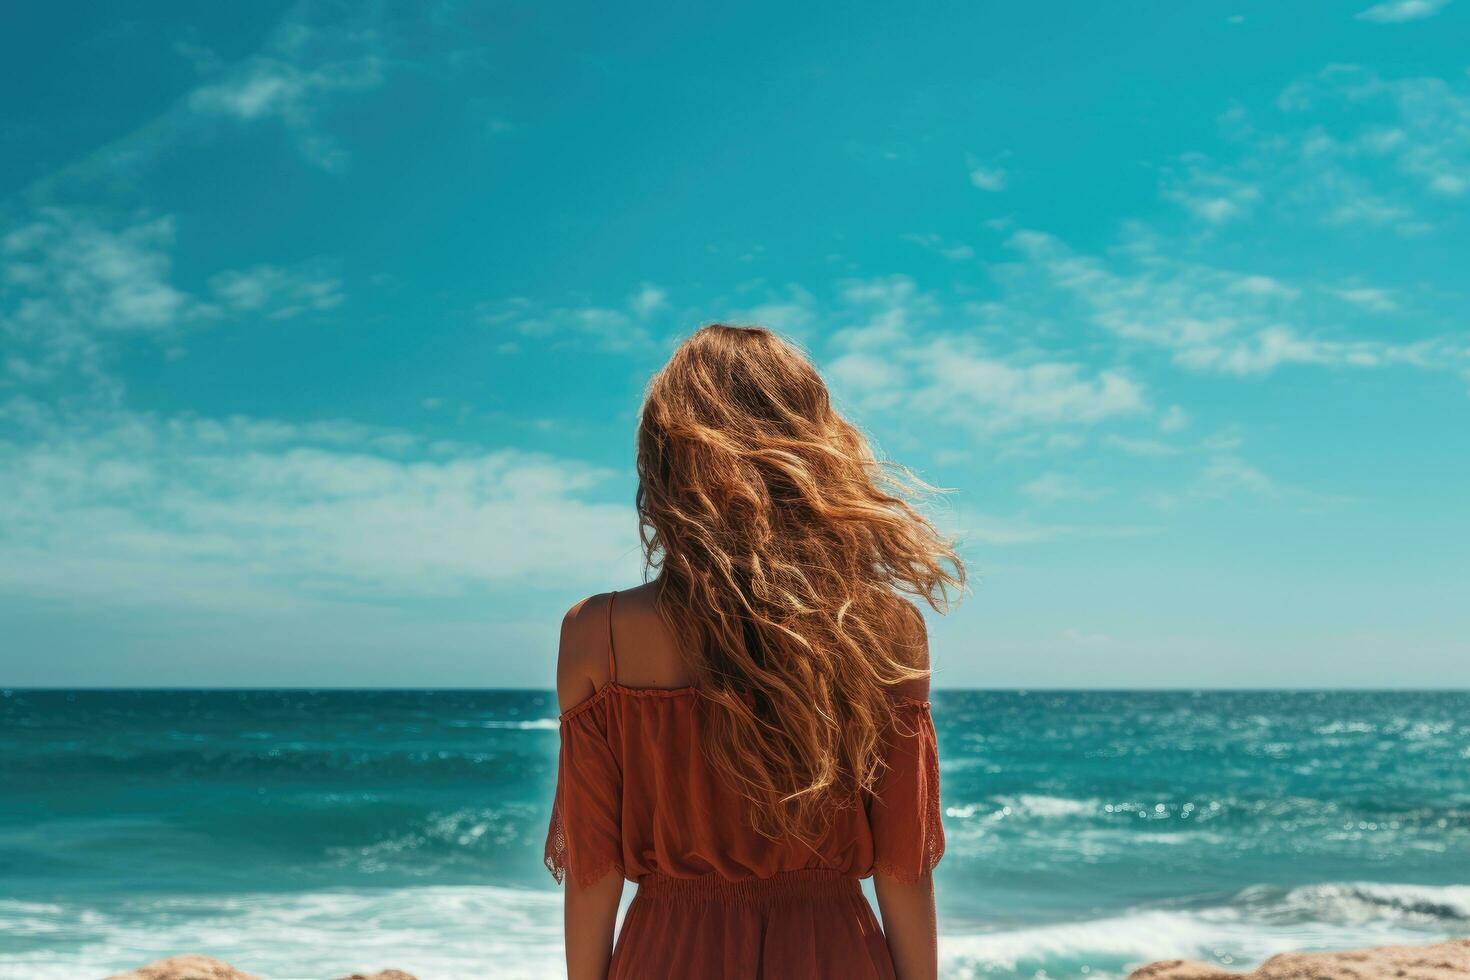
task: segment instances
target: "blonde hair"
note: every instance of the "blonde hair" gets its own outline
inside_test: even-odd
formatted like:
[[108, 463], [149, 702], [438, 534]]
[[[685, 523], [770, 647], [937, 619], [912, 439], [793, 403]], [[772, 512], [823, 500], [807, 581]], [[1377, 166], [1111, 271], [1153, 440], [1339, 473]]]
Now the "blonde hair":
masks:
[[897, 684], [928, 676], [922, 618], [906, 593], [944, 612], [950, 588], [962, 589], [966, 572], [951, 543], [910, 503], [919, 492], [933, 490], [902, 467], [876, 458], [863, 434], [834, 410], [825, 384], [806, 356], [765, 328], [706, 325], [683, 343], [649, 385], [639, 421], [637, 506], [645, 559], [659, 573], [658, 610], [679, 637], [706, 715], [704, 754], [749, 803], [750, 826], [765, 836], [817, 841], [830, 825], [832, 811], [875, 789], [882, 770], [883, 732], [893, 721], [890, 693]]

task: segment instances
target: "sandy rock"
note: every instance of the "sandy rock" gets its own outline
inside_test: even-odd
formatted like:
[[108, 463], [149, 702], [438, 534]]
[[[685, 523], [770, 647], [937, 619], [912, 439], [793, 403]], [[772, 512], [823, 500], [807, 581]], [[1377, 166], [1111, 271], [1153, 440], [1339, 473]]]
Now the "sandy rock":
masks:
[[355, 973], [346, 977], [338, 978], [338, 980], [418, 980], [415, 976], [406, 972], [394, 969], [389, 969], [370, 974]]
[[256, 976], [237, 969], [222, 961], [202, 955], [183, 955], [156, 961], [132, 971], [107, 978], [107, 980], [260, 980]]
[[1165, 960], [1149, 964], [1131, 973], [1128, 980], [1237, 980], [1246, 975], [1222, 970], [1218, 967], [1196, 961], [1184, 960]]
[[1244, 973], [1225, 971], [1216, 966], [1193, 961], [1174, 960], [1152, 963], [1130, 974], [1129, 980], [1470, 980], [1470, 937], [1426, 946], [1397, 946], [1333, 953], [1286, 953], [1272, 957], [1255, 970]]

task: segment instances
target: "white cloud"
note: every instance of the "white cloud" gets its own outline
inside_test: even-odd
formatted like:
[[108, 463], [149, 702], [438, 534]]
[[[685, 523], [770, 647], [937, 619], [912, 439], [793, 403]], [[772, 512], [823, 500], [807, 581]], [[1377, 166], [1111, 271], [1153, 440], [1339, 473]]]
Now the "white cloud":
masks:
[[1276, 483], [1258, 469], [1238, 457], [1222, 456], [1210, 461], [1203, 474], [1201, 486], [1205, 494], [1212, 496], [1227, 496], [1237, 491], [1260, 496], [1276, 496], [1279, 492]]
[[1187, 412], [1180, 405], [1172, 405], [1161, 418], [1159, 424], [1160, 430], [1166, 432], [1174, 432], [1187, 428], [1191, 421]]
[[1398, 308], [1398, 304], [1389, 290], [1369, 287], [1350, 287], [1331, 291], [1340, 298], [1372, 312], [1379, 313], [1395, 312]]
[[300, 103], [311, 86], [303, 73], [290, 66], [267, 62], [261, 62], [245, 67], [231, 78], [201, 87], [190, 95], [190, 104], [196, 111], [222, 113], [250, 121], [271, 114], [289, 115], [299, 110]]
[[952, 261], [962, 261], [973, 259], [975, 255], [974, 247], [966, 244], [950, 241], [937, 234], [909, 234], [902, 237], [906, 240], [922, 246], [935, 252]]
[[894, 391], [906, 383], [908, 376], [902, 367], [885, 357], [859, 352], [853, 352], [839, 357], [827, 364], [826, 373], [832, 379], [849, 387], [871, 394], [883, 391]]
[[6, 376], [26, 384], [46, 383], [72, 370], [88, 381], [96, 393], [119, 389], [104, 367], [120, 336], [140, 335], [168, 341], [182, 332], [233, 317], [263, 316], [277, 319], [334, 308], [343, 301], [342, 283], [309, 265], [296, 270], [266, 264], [242, 271], [221, 271], [208, 280], [213, 292], [207, 299], [176, 283], [173, 258], [179, 232], [173, 216], [115, 216], [79, 209], [42, 206], [0, 239], [0, 336], [8, 344]]
[[828, 364], [829, 373], [873, 407], [914, 410], [964, 428], [995, 432], [1026, 426], [1085, 425], [1146, 410], [1143, 386], [1119, 370], [1091, 371], [1077, 362], [1000, 355], [965, 334], [945, 332], [920, 340], [921, 324], [939, 310], [934, 298], [918, 291], [910, 279], [896, 278], [847, 285], [843, 298], [872, 312], [861, 325], [836, 332], [831, 347], [841, 353]]
[[[31, 200], [63, 200], [75, 188], [129, 187], [161, 156], [177, 146], [212, 140], [226, 124], [247, 127], [280, 125], [300, 154], [310, 163], [327, 170], [338, 170], [348, 161], [348, 152], [329, 131], [330, 113], [346, 94], [374, 89], [386, 79], [387, 67], [398, 62], [393, 56], [396, 32], [388, 28], [393, 15], [381, 4], [339, 5], [328, 10], [324, 5], [293, 3], [258, 51], [238, 61], [224, 64], [213, 51], [185, 41], [175, 47], [205, 76], [202, 82], [145, 123], [33, 183], [29, 190]], [[421, 47], [413, 55], [423, 58]]]
[[[788, 284], [784, 289], [763, 296], [761, 300], [749, 305], [734, 303], [712, 306], [712, 321], [730, 324], [763, 326], [800, 342], [808, 341], [818, 326], [820, 318], [815, 297], [806, 289], [796, 284]], [[758, 280], [745, 288], [761, 288]]]
[[847, 280], [841, 284], [839, 298], [844, 307], [837, 313], [836, 329], [830, 332], [829, 343], [837, 351], [859, 352], [880, 359], [911, 345], [922, 332], [926, 321], [938, 313], [941, 307], [933, 295], [920, 289], [911, 277], [903, 274], [863, 280]]
[[1092, 373], [1078, 363], [1055, 361], [1019, 363], [989, 355], [975, 344], [943, 337], [918, 350], [915, 356], [918, 385], [911, 396], [911, 404], [957, 423], [995, 430], [1024, 425], [1092, 424], [1110, 418], [1142, 413], [1147, 405], [1142, 385], [1119, 371], [1108, 370]]
[[[1185, 154], [1162, 174], [1161, 195], [1177, 202], [1206, 224], [1201, 236], [1219, 233], [1222, 225], [1249, 217], [1265, 222], [1281, 220], [1295, 227], [1310, 220], [1333, 229], [1387, 229], [1407, 238], [1426, 234], [1452, 223], [1444, 208], [1470, 199], [1470, 78], [1459, 72], [1446, 77], [1388, 77], [1354, 65], [1330, 65], [1316, 74], [1293, 82], [1280, 92], [1273, 106], [1258, 110], [1235, 104], [1219, 118], [1224, 142], [1213, 159], [1197, 152]], [[1438, 4], [1385, 3], [1370, 9], [1378, 13], [1438, 10]]]
[[1441, 198], [1461, 198], [1470, 188], [1470, 95], [1463, 78], [1455, 87], [1443, 79], [1429, 78], [1386, 80], [1371, 76], [1348, 92], [1350, 99], [1388, 102], [1398, 116], [1398, 138], [1384, 144], [1375, 144], [1376, 129], [1368, 128], [1358, 138], [1365, 154], [1377, 152], [1389, 157], [1402, 173], [1418, 180], [1425, 189]]
[[222, 272], [210, 278], [209, 283], [221, 304], [237, 312], [263, 315], [270, 319], [286, 319], [306, 313], [329, 310], [341, 304], [344, 299], [341, 280], [323, 274], [268, 265], [263, 265], [244, 270]]
[[911, 276], [893, 275], [879, 278], [848, 280], [841, 284], [840, 298], [847, 307], [841, 311], [842, 326], [831, 335], [833, 343], [840, 348], [869, 350], [906, 345], [942, 307], [934, 296], [920, 289]]
[[1313, 183], [1299, 192], [1303, 198], [1321, 198], [1321, 218], [1324, 223], [1334, 226], [1364, 225], [1372, 227], [1391, 227], [1406, 235], [1418, 227], [1414, 221], [1415, 213], [1412, 208], [1404, 204], [1394, 202], [1374, 192], [1368, 182], [1340, 171], [1327, 170]]
[[0, 284], [0, 295], [11, 301], [8, 319], [37, 331], [61, 329], [76, 323], [98, 331], [144, 333], [169, 330], [189, 320], [207, 316], [210, 310], [171, 284], [171, 251], [175, 238], [175, 221], [169, 216], [140, 220], [118, 229], [108, 229], [90, 217], [60, 208], [43, 208], [29, 222], [6, 234], [0, 245], [5, 258], [4, 282]]
[[646, 318], [668, 307], [668, 299], [666, 290], [651, 283], [643, 283], [628, 304], [635, 316]]
[[835, 311], [819, 315], [815, 298], [803, 292], [791, 308], [803, 331], [827, 326], [823, 369], [841, 396], [851, 396], [866, 410], [914, 412], [965, 429], [990, 434], [1015, 433], [1028, 427], [1083, 426], [1147, 411], [1147, 399], [1143, 386], [1122, 369], [1093, 369], [1078, 361], [1049, 357], [1035, 350], [1005, 352], [989, 349], [978, 340], [979, 332], [954, 329], [951, 311], [907, 275], [841, 282]]
[[[1054, 237], [1035, 231], [1018, 231], [1009, 244], [1025, 257], [1018, 288], [1049, 290], [1073, 297], [1086, 320], [1123, 340], [1168, 351], [1174, 363], [1185, 369], [1235, 375], [1263, 374], [1289, 364], [1366, 368], [1400, 365], [1439, 370], [1464, 361], [1468, 349], [1464, 337], [1385, 341], [1333, 336], [1304, 322], [1311, 315], [1329, 322], [1346, 316], [1348, 309], [1296, 309], [1301, 290], [1267, 276], [1234, 272], [1179, 259], [1148, 238], [1135, 239], [1106, 257], [1078, 254]], [[1025, 275], [1040, 276], [1040, 284], [1026, 280]], [[1314, 294], [1314, 303], [1334, 294]]]
[[1398, 23], [1432, 17], [1447, 5], [1448, 0], [1386, 0], [1357, 13], [1355, 18], [1382, 23]]
[[165, 418], [119, 411], [69, 418], [29, 403], [11, 402], [0, 417], [19, 437], [0, 443], [0, 466], [9, 475], [0, 513], [0, 591], [85, 603], [223, 608], [280, 607], [306, 602], [371, 598], [379, 604], [472, 595], [503, 586], [572, 588], [636, 569], [636, 523], [628, 505], [598, 500], [609, 471], [540, 454], [469, 447], [427, 447], [409, 435], [344, 423], [310, 426], [245, 419]]
[[1286, 285], [1271, 277], [1257, 274], [1243, 275], [1228, 286], [1231, 291], [1244, 293], [1255, 296], [1280, 298], [1289, 300], [1297, 298], [1301, 290]]
[[[1246, 375], [1267, 373], [1285, 364], [1341, 365], [1371, 367], [1386, 363], [1385, 349], [1377, 343], [1344, 343], [1303, 338], [1286, 327], [1264, 327], [1253, 335], [1229, 342], [1195, 345], [1179, 350], [1175, 355], [1175, 362], [1187, 368], [1231, 374]], [[1405, 350], [1405, 356], [1413, 357], [1412, 351]]]
[[[1228, 129], [1244, 150], [1237, 161], [1216, 170], [1223, 178], [1259, 181], [1274, 210], [1301, 209], [1332, 226], [1364, 225], [1389, 228], [1403, 235], [1417, 235], [1433, 229], [1446, 202], [1463, 201], [1470, 190], [1470, 83], [1464, 76], [1387, 78], [1361, 67], [1336, 65], [1287, 87], [1276, 100], [1279, 113], [1269, 132], [1242, 110], [1231, 116]], [[1374, 10], [1405, 5], [1383, 4]]]
[[1179, 493], [1157, 492], [1147, 495], [1144, 501], [1161, 510], [1174, 510], [1190, 502], [1221, 500], [1236, 496], [1249, 496], [1263, 498], [1276, 498], [1283, 495], [1284, 490], [1278, 483], [1256, 467], [1235, 455], [1219, 455], [1210, 460], [1196, 478]]
[[215, 306], [197, 299], [173, 284], [171, 250], [176, 234], [172, 217], [137, 218], [111, 227], [91, 215], [60, 208], [40, 208], [0, 240], [0, 338], [6, 346], [5, 379], [25, 385], [48, 384], [70, 375], [100, 397], [117, 398], [121, 387], [105, 368], [111, 346], [123, 335], [168, 336], [182, 328], [211, 321], [221, 314]]
[[365, 10], [367, 21], [323, 29], [293, 15], [285, 19], [259, 54], [229, 66], [190, 93], [184, 101], [184, 109], [201, 117], [222, 118], [249, 125], [273, 120], [286, 128], [307, 160], [327, 170], [341, 169], [348, 157], [347, 151], [319, 125], [319, 119], [340, 94], [371, 89], [383, 82], [385, 58], [377, 51], [382, 42], [373, 15]]
[[972, 185], [979, 189], [991, 192], [998, 192], [1005, 188], [1007, 180], [1007, 173], [1000, 167], [972, 166], [969, 172], [969, 178]]
[[801, 338], [811, 330], [815, 315], [811, 307], [798, 302], [777, 302], [756, 305], [743, 310], [733, 312], [730, 316], [721, 318], [722, 322], [746, 325], [760, 325], [789, 337]]
[[645, 283], [631, 295], [625, 307], [592, 305], [545, 307], [524, 297], [514, 297], [503, 302], [482, 304], [478, 310], [481, 321], [497, 330], [543, 342], [561, 343], [588, 340], [605, 350], [624, 350], [651, 346], [654, 341], [649, 325], [667, 305], [667, 294], [660, 287]]
[[[821, 328], [826, 335], [820, 363], [839, 398], [850, 398], [866, 410], [911, 412], [967, 430], [990, 435], [1006, 433], [1008, 439], [1026, 438], [1026, 428], [1083, 426], [1147, 411], [1147, 396], [1141, 383], [1120, 368], [1094, 369], [1079, 361], [1050, 356], [1031, 347], [1006, 351], [991, 349], [979, 340], [982, 331], [957, 329], [954, 312], [906, 275], [841, 281], [836, 301], [823, 311], [812, 294], [797, 290], [789, 303], [777, 304], [804, 334]], [[735, 317], [733, 322], [770, 322], [762, 317]]]
[[1213, 225], [1218, 225], [1246, 216], [1260, 199], [1260, 189], [1255, 183], [1231, 177], [1208, 169], [1205, 159], [1196, 154], [1190, 154], [1183, 157], [1184, 173], [1170, 178], [1170, 186], [1163, 192], [1165, 197], [1180, 204], [1195, 217]]

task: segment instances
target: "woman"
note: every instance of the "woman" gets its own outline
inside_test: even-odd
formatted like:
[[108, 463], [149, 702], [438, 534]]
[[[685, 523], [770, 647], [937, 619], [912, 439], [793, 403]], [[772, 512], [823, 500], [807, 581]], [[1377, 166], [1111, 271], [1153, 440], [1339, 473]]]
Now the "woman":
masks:
[[[938, 970], [932, 869], [942, 855], [935, 734], [929, 713], [927, 638], [911, 594], [942, 612], [950, 587], [963, 587], [964, 569], [951, 547], [907, 502], [905, 489], [921, 485], [901, 469], [878, 463], [861, 434], [832, 409], [824, 383], [805, 357], [765, 329], [709, 326], [684, 343], [650, 385], [639, 423], [637, 507], [646, 560], [658, 577], [642, 587], [583, 600], [569, 611], [563, 624], [558, 670], [561, 728], [560, 769], [545, 862], [565, 882], [566, 961], [572, 978], [934, 978]], [[625, 879], [639, 883], [615, 949], [612, 935]], [[869, 874], [875, 878], [882, 930], [858, 885]]]

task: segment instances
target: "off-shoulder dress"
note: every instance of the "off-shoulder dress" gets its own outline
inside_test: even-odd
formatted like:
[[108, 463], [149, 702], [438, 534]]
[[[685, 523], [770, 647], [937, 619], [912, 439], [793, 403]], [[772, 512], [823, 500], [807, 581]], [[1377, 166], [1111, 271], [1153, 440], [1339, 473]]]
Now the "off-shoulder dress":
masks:
[[632, 688], [617, 684], [609, 599], [609, 680], [591, 697], [562, 714], [558, 777], [544, 863], [560, 883], [568, 874], [587, 886], [614, 872], [639, 885], [614, 947], [610, 979], [667, 977], [861, 980], [894, 977], [894, 968], [880, 926], [858, 883], [877, 871], [910, 882], [934, 868], [943, 854], [936, 738], [928, 702], [894, 695], [895, 723], [887, 734], [884, 776], [872, 797], [836, 811], [833, 828], [815, 848], [764, 838], [744, 823], [745, 804], [708, 766], [701, 751], [697, 690]]

